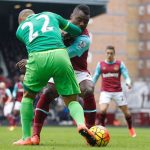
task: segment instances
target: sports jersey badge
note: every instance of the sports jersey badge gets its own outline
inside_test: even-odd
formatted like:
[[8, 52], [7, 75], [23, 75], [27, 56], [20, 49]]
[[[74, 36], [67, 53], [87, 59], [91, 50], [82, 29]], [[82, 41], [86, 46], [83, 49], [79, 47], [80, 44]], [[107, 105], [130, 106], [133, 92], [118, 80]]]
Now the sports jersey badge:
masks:
[[81, 40], [78, 46], [79, 48], [83, 48], [86, 47], [86, 42], [82, 41]]
[[114, 68], [115, 71], [119, 70], [119, 66], [117, 65], [115, 65]]

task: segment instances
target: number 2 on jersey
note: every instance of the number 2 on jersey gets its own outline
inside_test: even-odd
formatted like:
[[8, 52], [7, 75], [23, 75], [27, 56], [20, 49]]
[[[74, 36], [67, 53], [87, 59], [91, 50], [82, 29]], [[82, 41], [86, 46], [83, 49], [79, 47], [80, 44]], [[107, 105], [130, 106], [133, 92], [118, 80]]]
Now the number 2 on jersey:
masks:
[[[53, 29], [53, 27], [49, 27], [48, 25], [50, 21], [49, 17], [46, 15], [43, 14], [41, 15], [36, 18], [37, 20], [42, 19], [44, 18], [44, 22], [42, 28], [41, 29], [42, 33], [50, 31], [54, 30]], [[33, 42], [31, 41], [36, 38], [38, 35], [38, 31], [34, 32], [33, 31], [33, 26], [32, 22], [27, 22], [23, 24], [21, 28], [23, 31], [24, 29], [24, 28], [28, 26], [29, 28], [29, 42]]]

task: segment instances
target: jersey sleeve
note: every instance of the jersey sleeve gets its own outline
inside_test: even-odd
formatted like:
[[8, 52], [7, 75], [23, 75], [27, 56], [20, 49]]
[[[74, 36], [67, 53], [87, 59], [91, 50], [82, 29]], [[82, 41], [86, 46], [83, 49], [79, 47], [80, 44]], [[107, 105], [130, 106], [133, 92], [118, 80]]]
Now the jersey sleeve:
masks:
[[16, 83], [14, 86], [14, 88], [12, 94], [13, 97], [15, 98], [17, 94], [18, 88]]
[[80, 35], [82, 36], [78, 36], [71, 46], [68, 47], [67, 50], [70, 58], [77, 56], [79, 57], [82, 56], [83, 53], [89, 49], [90, 43], [90, 38], [89, 37], [85, 35]]
[[9, 89], [6, 89], [6, 94], [10, 99], [12, 97], [11, 92]]
[[123, 76], [127, 84], [131, 85], [131, 80], [129, 76], [128, 71], [124, 63], [122, 62], [121, 61], [121, 66], [120, 67], [121, 73]]
[[20, 34], [20, 29], [21, 31], [20, 26], [22, 25], [19, 25], [18, 30], [17, 28], [16, 35], [17, 39], [21, 41], [22, 43], [23, 41], [22, 36]]
[[62, 16], [55, 14], [56, 17], [59, 23], [60, 28], [65, 31], [67, 32], [73, 36], [79, 36], [81, 33], [82, 32], [80, 28], [77, 26], [71, 23], [62, 17]]
[[97, 81], [101, 73], [101, 67], [99, 62], [96, 67], [95, 72], [92, 78], [94, 84], [96, 84]]

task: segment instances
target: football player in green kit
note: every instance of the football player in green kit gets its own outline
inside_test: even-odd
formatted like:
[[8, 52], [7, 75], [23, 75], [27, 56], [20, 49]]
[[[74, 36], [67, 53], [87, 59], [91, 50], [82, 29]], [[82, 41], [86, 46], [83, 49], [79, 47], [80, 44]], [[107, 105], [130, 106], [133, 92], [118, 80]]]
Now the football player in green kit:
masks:
[[81, 93], [80, 92], [79, 86], [77, 83], [73, 69], [67, 52], [62, 40], [60, 28], [73, 36], [77, 36], [81, 34], [81, 29], [63, 18], [61, 16], [51, 12], [43, 12], [36, 15], [31, 9], [26, 9], [21, 11], [18, 18], [19, 24], [16, 34], [17, 38], [25, 44], [28, 52], [28, 59], [26, 67], [26, 71], [24, 81], [23, 83], [24, 87], [24, 93], [21, 105], [20, 115], [21, 113], [22, 134], [22, 138], [12, 144], [19, 145], [32, 145], [31, 138], [31, 127], [33, 116], [33, 100], [35, 96], [48, 82], [49, 78], [53, 77], [57, 91], [63, 97], [64, 101], [68, 108], [72, 117], [76, 122], [78, 131], [86, 140], [88, 144], [94, 146], [96, 142], [95, 138], [91, 131], [89, 131], [84, 122], [84, 116], [83, 109], [80, 104], [76, 100], [77, 94]]

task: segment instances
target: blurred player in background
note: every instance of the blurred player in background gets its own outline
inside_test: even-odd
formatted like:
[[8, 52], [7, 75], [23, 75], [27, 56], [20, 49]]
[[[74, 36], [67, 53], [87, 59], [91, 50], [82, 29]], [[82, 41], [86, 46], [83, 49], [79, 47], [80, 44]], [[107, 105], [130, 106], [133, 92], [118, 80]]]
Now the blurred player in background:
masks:
[[14, 86], [14, 88], [12, 94], [14, 101], [15, 105], [14, 103], [13, 114], [14, 116], [16, 121], [17, 121], [20, 113], [21, 102], [23, 95], [24, 89], [23, 88], [23, 84], [24, 76], [22, 73], [19, 77], [19, 81], [16, 82]]
[[13, 113], [14, 103], [12, 100], [12, 95], [10, 89], [7, 88], [5, 82], [0, 82], [0, 101], [3, 105], [3, 111], [4, 115], [7, 119], [9, 124], [9, 130], [12, 131], [13, 131], [16, 124], [15, 125], [15, 121], [12, 111]]
[[85, 125], [84, 120], [84, 116], [83, 109], [80, 104], [76, 100], [77, 94], [81, 93], [80, 92], [79, 86], [76, 80], [74, 72], [65, 47], [62, 40], [60, 29], [64, 30], [71, 34], [71, 36], [77, 36], [81, 34], [81, 29], [66, 20], [60, 16], [54, 13], [50, 12], [46, 12], [35, 14], [31, 9], [26, 9], [21, 11], [18, 18], [19, 22], [19, 26], [16, 33], [18, 39], [26, 45], [27, 49], [29, 55], [26, 67], [26, 71], [24, 81], [23, 83], [24, 87], [24, 93], [23, 98], [21, 104], [21, 119], [23, 135], [21, 139], [13, 143], [16, 145], [32, 145], [31, 134], [30, 130], [33, 117], [33, 100], [35, 96], [47, 83], [50, 78], [53, 77], [55, 84], [56, 88], [60, 96], [61, 94], [65, 103], [68, 107], [72, 118], [76, 121], [77, 125], [78, 131], [87, 141], [91, 145], [95, 145], [96, 141], [94, 136], [88, 129]]
[[122, 111], [123, 112], [126, 119], [128, 125], [129, 131], [131, 137], [135, 137], [136, 136], [136, 132], [132, 126], [131, 112], [130, 114], [127, 104], [127, 101], [122, 91], [121, 82], [121, 76], [122, 74], [126, 82], [128, 89], [131, 89], [131, 80], [129, 76], [128, 71], [125, 65], [122, 61], [116, 60], [115, 59], [115, 48], [112, 46], [108, 46], [106, 49], [106, 60], [104, 61], [98, 62], [93, 79], [95, 85], [100, 75], [101, 75], [102, 79], [101, 93], [100, 96], [99, 103], [101, 114], [101, 125], [104, 126], [105, 126], [106, 113], [110, 102], [113, 99]]
[[[90, 44], [90, 40], [88, 32], [86, 28], [90, 17], [90, 10], [88, 6], [86, 5], [79, 5], [74, 8], [72, 15], [71, 13], [70, 21], [81, 28], [83, 32], [81, 36], [80, 36], [75, 39], [70, 38], [68, 34], [64, 36], [64, 42], [68, 48], [67, 49], [69, 55], [71, 59], [71, 62], [75, 71], [76, 76], [80, 87], [81, 93], [80, 97], [83, 97], [83, 105], [85, 117], [86, 126], [89, 128], [95, 125], [96, 111], [96, 105], [94, 97], [94, 87], [91, 76], [90, 75], [88, 70], [87, 69], [87, 61], [88, 51]], [[40, 142], [40, 133], [43, 125], [44, 119], [45, 119], [47, 115], [49, 110], [49, 106], [50, 102], [54, 100], [55, 98], [59, 96], [54, 84], [53, 84], [52, 80], [50, 80], [48, 85], [47, 86], [43, 91], [43, 93], [40, 98], [36, 107], [36, 111], [34, 120], [33, 133], [32, 141], [33, 139], [35, 144], [39, 144]]]

